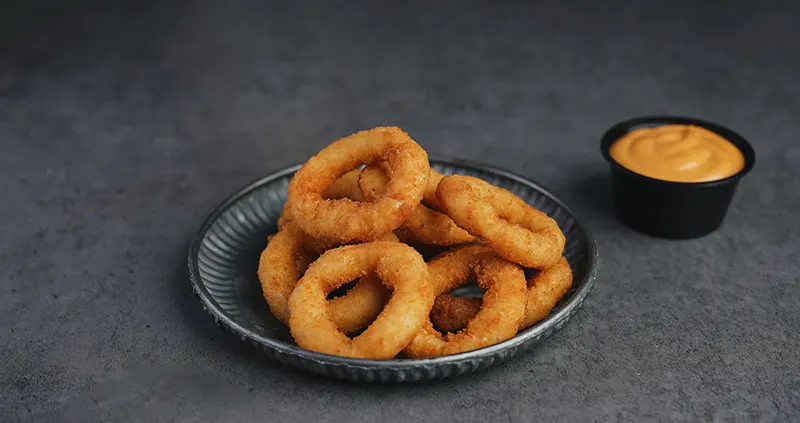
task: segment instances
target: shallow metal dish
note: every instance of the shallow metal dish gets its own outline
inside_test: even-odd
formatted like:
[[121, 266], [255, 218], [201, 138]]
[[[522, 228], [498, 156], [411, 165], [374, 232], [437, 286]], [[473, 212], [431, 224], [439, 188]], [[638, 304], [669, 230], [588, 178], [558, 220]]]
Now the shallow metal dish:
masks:
[[296, 346], [285, 326], [272, 316], [262, 295], [256, 272], [259, 255], [266, 245], [268, 235], [276, 232], [276, 223], [286, 199], [288, 182], [299, 166], [294, 166], [274, 173], [244, 188], [222, 203], [203, 224], [190, 246], [188, 263], [191, 282], [205, 309], [213, 315], [218, 325], [236, 334], [244, 341], [251, 343], [279, 362], [325, 376], [367, 382], [404, 382], [429, 380], [457, 376], [484, 369], [525, 351], [560, 329], [577, 310], [592, 288], [597, 268], [597, 252], [594, 241], [565, 205], [545, 189], [533, 182], [503, 170], [458, 161], [432, 158], [430, 165], [442, 173], [472, 175], [509, 190], [555, 219], [567, 237], [565, 254], [574, 272], [574, 286], [556, 306], [548, 318], [504, 342], [475, 351], [429, 359], [396, 359], [384, 361], [344, 358], [304, 350]]

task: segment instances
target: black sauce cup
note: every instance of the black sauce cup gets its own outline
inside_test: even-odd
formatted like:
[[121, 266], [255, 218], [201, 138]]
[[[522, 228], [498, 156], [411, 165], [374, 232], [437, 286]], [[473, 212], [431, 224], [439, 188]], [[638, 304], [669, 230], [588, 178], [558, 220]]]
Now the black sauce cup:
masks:
[[[614, 206], [618, 217], [623, 223], [637, 231], [662, 238], [683, 239], [697, 238], [711, 233], [718, 229], [722, 224], [740, 179], [754, 167], [755, 153], [750, 144], [740, 135], [729, 129], [717, 124], [693, 118], [673, 116], [646, 116], [631, 119], [617, 124], [604, 134], [601, 141], [601, 152], [610, 165]], [[745, 164], [741, 171], [725, 179], [696, 183], [674, 182], [655, 179], [638, 174], [623, 167], [610, 156], [609, 151], [612, 144], [626, 134], [636, 129], [660, 126], [669, 124], [694, 125], [713, 131], [735, 145], [743, 153]]]

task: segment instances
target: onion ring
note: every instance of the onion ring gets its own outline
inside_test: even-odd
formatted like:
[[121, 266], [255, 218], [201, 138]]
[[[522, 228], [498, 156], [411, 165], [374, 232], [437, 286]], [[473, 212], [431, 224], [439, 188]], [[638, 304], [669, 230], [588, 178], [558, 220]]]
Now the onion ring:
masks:
[[[346, 173], [341, 177], [329, 188], [322, 195], [323, 198], [332, 200], [346, 198], [356, 201], [364, 201], [363, 197], [359, 188], [358, 181], [360, 176], [361, 170], [355, 169]], [[281, 228], [289, 221], [295, 220], [291, 214], [291, 208], [287, 203], [278, 219], [278, 227]]]
[[556, 304], [566, 293], [571, 288], [573, 280], [573, 274], [569, 264], [564, 256], [553, 266], [544, 270], [529, 280], [528, 286], [525, 318], [522, 323], [520, 329], [524, 329], [529, 327], [542, 320], [548, 316]]
[[[299, 278], [316, 256], [304, 249], [306, 236], [295, 223], [289, 221], [285, 227], [271, 238], [259, 261], [258, 275], [262, 288], [263, 295], [269, 306], [271, 313], [282, 322], [288, 325], [290, 320], [288, 304], [289, 298]], [[327, 309], [332, 321], [345, 333], [354, 333], [369, 325], [380, 312], [388, 299], [390, 293], [375, 276], [369, 274], [364, 276], [343, 296], [328, 301]], [[390, 233], [382, 239], [399, 243], [397, 237]]]
[[[572, 286], [573, 275], [566, 258], [562, 257], [554, 266], [541, 271], [536, 275], [530, 278], [527, 283], [526, 306], [525, 316], [518, 329], [522, 330], [534, 325], [547, 317], [555, 306]], [[469, 320], [473, 318], [481, 306], [481, 298], [457, 298], [448, 293], [438, 296], [431, 312], [431, 319], [436, 327], [440, 330], [448, 332], [454, 332], [466, 327]]]
[[551, 266], [559, 260], [563, 251], [566, 239], [555, 220], [531, 206], [512, 193], [473, 176], [445, 176], [437, 186], [436, 196], [445, 208], [447, 213], [457, 225], [465, 229], [474, 236], [480, 237], [500, 255], [510, 261], [528, 268], [544, 269]]
[[[327, 251], [310, 266], [293, 291], [289, 300], [291, 333], [298, 346], [307, 350], [347, 357], [378, 359], [390, 359], [396, 356], [416, 335], [426, 321], [434, 300], [428, 268], [421, 255], [412, 248], [402, 243], [378, 241], [346, 246]], [[358, 336], [352, 339], [341, 333], [326, 311], [325, 298], [331, 291], [357, 277], [373, 270], [388, 288], [393, 291], [392, 297], [372, 324]]]
[[[361, 170], [357, 169], [347, 173], [341, 177], [323, 194], [323, 198], [332, 200], [346, 198], [356, 201], [364, 201], [358, 183]], [[326, 240], [316, 238], [306, 235], [304, 243], [304, 247], [306, 250], [320, 254], [329, 249], [343, 245], [339, 242]], [[291, 208], [287, 203], [278, 219], [278, 228], [280, 229], [293, 219], [291, 212]]]
[[516, 334], [525, 312], [525, 293], [526, 283], [524, 273], [518, 265], [508, 262], [483, 245], [469, 245], [445, 253], [429, 262], [431, 281], [435, 294], [443, 294], [465, 283], [471, 274], [475, 274], [478, 285], [487, 290], [480, 309], [461, 332], [442, 335], [434, 329], [432, 322], [428, 319], [420, 332], [404, 350], [406, 355], [412, 358], [434, 357], [479, 349], [511, 338]]
[[[421, 200], [429, 177], [430, 169], [426, 152], [403, 131], [395, 127], [379, 127], [366, 131], [362, 131], [334, 142], [309, 159], [295, 174], [288, 187], [288, 201], [293, 217], [304, 232], [316, 238], [343, 243], [354, 241], [370, 241], [399, 227]], [[363, 164], [370, 164], [379, 161], [387, 162], [391, 172], [385, 195], [372, 203], [356, 202], [349, 199], [327, 200], [321, 196], [339, 177]]]
[[[435, 211], [423, 204], [419, 204], [410, 214], [400, 228], [405, 236], [410, 242], [428, 245], [448, 246], [473, 242], [474, 238], [467, 231], [458, 227], [452, 219], [445, 214]], [[367, 201], [375, 201], [384, 195], [389, 178], [378, 165], [370, 165], [363, 169], [357, 182], [362, 195]], [[431, 189], [426, 188], [426, 192], [431, 191], [435, 193], [435, 186]], [[440, 178], [444, 176], [436, 172]], [[433, 176], [429, 181], [437, 177]], [[431, 170], [432, 174], [436, 171]]]

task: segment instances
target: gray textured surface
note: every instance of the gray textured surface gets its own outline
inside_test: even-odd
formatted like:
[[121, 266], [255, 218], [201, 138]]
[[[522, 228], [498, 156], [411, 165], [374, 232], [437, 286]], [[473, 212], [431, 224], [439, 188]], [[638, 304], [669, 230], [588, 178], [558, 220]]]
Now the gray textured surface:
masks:
[[[800, 63], [798, 7], [788, 2], [774, 8], [725, 2], [722, 8], [674, 2], [661, 6], [614, 2], [562, 2], [556, 7], [477, 5], [455, 2], [414, 2], [382, 8], [348, 3], [299, 7], [282, 3], [180, 1], [172, 2], [54, 2], [5, 8], [0, 16], [0, 221], [0, 420], [278, 421], [617, 420], [658, 421], [796, 420], [800, 411], [800, 286], [798, 282], [800, 177]], [[271, 170], [298, 162], [336, 137], [377, 124], [400, 124], [433, 154], [453, 155], [511, 169], [551, 187], [594, 229], [602, 256], [600, 277], [585, 306], [564, 330], [534, 352], [493, 370], [447, 382], [416, 386], [357, 386], [325, 380], [279, 367], [217, 328], [189, 292], [184, 263], [187, 244], [203, 218], [225, 195]], [[630, 115], [665, 111], [699, 116], [727, 124], [751, 139], [759, 156], [756, 169], [741, 185], [724, 229], [706, 238], [683, 242], [650, 239], [625, 229], [609, 214], [605, 166], [597, 150], [599, 136], [609, 125]]]

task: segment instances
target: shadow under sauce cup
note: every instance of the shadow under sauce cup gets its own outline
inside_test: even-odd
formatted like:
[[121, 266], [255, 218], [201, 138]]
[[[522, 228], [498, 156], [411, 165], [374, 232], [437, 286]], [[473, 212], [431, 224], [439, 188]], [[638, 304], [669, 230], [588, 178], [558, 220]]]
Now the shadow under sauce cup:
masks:
[[[626, 225], [639, 232], [663, 238], [686, 239], [701, 237], [717, 230], [722, 224], [740, 179], [754, 167], [755, 154], [750, 144], [734, 131], [717, 124], [693, 118], [672, 116], [645, 116], [631, 119], [617, 124], [605, 133], [601, 141], [601, 152], [610, 165], [614, 206], [619, 219]], [[737, 147], [744, 157], [744, 167], [736, 173], [723, 179], [701, 182], [675, 182], [648, 177], [627, 169], [614, 160], [610, 152], [611, 146], [627, 134], [637, 129], [657, 127], [665, 125], [693, 125], [712, 131]]]

